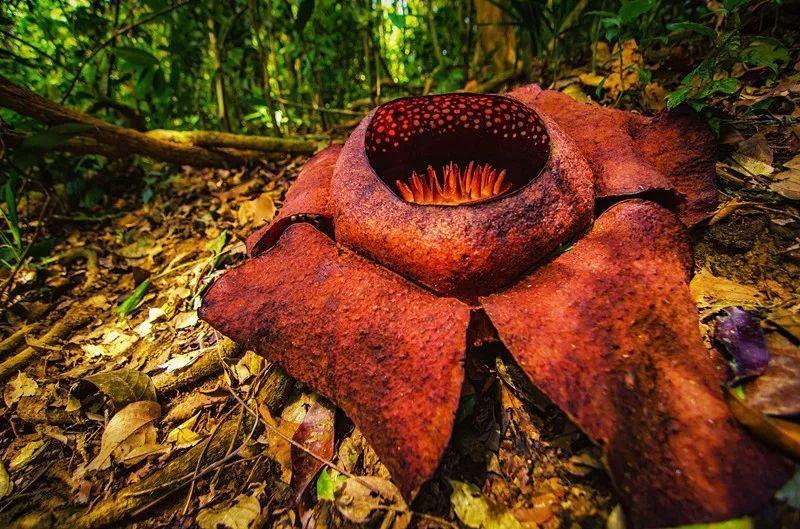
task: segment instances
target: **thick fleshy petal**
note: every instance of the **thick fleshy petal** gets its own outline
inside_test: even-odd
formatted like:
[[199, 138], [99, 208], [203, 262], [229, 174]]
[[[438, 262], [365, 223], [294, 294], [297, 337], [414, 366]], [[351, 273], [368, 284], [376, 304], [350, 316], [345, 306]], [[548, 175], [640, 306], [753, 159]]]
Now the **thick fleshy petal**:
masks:
[[560, 92], [542, 89], [534, 84], [515, 90], [509, 94], [551, 118], [578, 144], [595, 174], [596, 197], [600, 200], [639, 196], [658, 199], [663, 204], [674, 205], [682, 221], [688, 225], [693, 225], [708, 217], [714, 210], [717, 202], [714, 160], [715, 141], [712, 133], [699, 117], [689, 109], [684, 107], [661, 113], [652, 119], [629, 112], [581, 103]]
[[506, 291], [481, 299], [502, 340], [535, 385], [560, 406], [593, 441], [603, 446], [610, 472], [636, 527], [660, 527], [724, 519], [748, 513], [765, 503], [788, 476], [791, 466], [751, 438], [727, 410], [708, 352], [700, 338], [696, 310], [686, 285], [691, 271], [691, 248], [685, 230], [674, 214], [659, 206], [642, 200], [627, 200], [612, 207], [600, 217], [590, 233], [569, 250]]
[[341, 247], [308, 224], [299, 223], [289, 226], [273, 248], [223, 275], [205, 294], [201, 317], [234, 340], [281, 364], [290, 374], [332, 400], [356, 423], [401, 487], [408, 498], [432, 475], [450, 438], [463, 380], [463, 363], [470, 309], [455, 299], [436, 297], [397, 275]]
[[329, 199], [330, 191], [330, 178], [343, 145], [332, 145], [321, 151], [308, 160], [287, 192], [284, 204], [277, 215], [271, 222], [252, 233], [246, 240], [246, 247], [250, 256], [256, 255], [270, 248], [278, 239], [285, 228], [295, 220], [296, 216], [303, 215], [330, 217]]

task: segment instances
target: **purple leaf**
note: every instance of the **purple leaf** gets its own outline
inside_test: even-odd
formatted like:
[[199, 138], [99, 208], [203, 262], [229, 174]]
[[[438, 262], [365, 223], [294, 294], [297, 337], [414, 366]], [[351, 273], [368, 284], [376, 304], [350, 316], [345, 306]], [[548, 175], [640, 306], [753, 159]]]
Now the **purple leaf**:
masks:
[[729, 307], [723, 310], [724, 314], [717, 319], [714, 334], [714, 340], [724, 348], [733, 364], [734, 376], [730, 384], [736, 384], [745, 379], [757, 376], [764, 373], [769, 362], [769, 354], [765, 342], [762, 330], [757, 319], [748, 312], [738, 307]]

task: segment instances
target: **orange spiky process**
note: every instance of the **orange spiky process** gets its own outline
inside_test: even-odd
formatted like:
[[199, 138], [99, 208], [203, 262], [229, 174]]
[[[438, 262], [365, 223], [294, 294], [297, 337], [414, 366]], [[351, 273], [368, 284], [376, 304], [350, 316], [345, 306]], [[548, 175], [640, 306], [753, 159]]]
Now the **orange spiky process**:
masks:
[[457, 163], [451, 162], [438, 172], [428, 165], [426, 174], [420, 175], [414, 170], [406, 183], [397, 179], [396, 186], [402, 198], [408, 202], [425, 205], [445, 205], [454, 206], [491, 198], [503, 194], [511, 188], [511, 183], [506, 181], [506, 171], [497, 169], [488, 164], [477, 164], [470, 162], [463, 170]]

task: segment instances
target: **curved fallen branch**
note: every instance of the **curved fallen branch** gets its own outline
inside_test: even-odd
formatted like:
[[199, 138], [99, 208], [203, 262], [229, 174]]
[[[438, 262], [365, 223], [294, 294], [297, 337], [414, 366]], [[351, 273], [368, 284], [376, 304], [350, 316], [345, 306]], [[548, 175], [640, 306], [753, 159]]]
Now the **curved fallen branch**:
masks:
[[315, 152], [318, 147], [318, 142], [311, 140], [258, 136], [251, 136], [215, 131], [181, 131], [158, 129], [146, 132], [147, 136], [157, 139], [178, 143], [211, 148], [227, 148], [271, 152], [282, 152], [294, 154], [309, 154]]
[[27, 324], [22, 327], [11, 334], [0, 342], [0, 358], [16, 350], [24, 342], [26, 337], [34, 326], [33, 324]]
[[[145, 132], [114, 125], [51, 101], [0, 76], [0, 106], [50, 125], [77, 123], [92, 127], [85, 132], [67, 139], [53, 148], [62, 151], [84, 154], [98, 154], [111, 158], [116, 158], [136, 154], [167, 162], [183, 165], [221, 167], [237, 166], [250, 161], [267, 158], [276, 153], [310, 154], [316, 151], [320, 145], [315, 141], [301, 138], [278, 138], [241, 135], [208, 131], [177, 131], [157, 130]], [[3, 132], [3, 141], [11, 146], [19, 146], [27, 136], [18, 132]]]

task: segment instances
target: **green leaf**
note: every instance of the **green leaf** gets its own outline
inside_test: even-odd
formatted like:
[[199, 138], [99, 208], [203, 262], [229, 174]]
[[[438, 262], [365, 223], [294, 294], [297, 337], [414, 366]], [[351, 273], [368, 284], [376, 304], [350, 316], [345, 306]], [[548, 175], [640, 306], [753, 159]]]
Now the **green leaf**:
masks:
[[406, 15], [393, 12], [389, 12], [388, 17], [390, 21], [393, 25], [399, 29], [404, 29], [407, 27], [406, 20]]
[[746, 49], [742, 52], [742, 59], [747, 65], [766, 67], [771, 69], [774, 73], [778, 73], [779, 67], [789, 64], [791, 58], [788, 50], [777, 40], [764, 37], [760, 37], [753, 40]]
[[325, 468], [320, 473], [316, 483], [316, 489], [317, 499], [320, 500], [334, 501], [335, 499], [334, 494], [335, 486], [333, 478], [331, 477], [329, 469]]
[[227, 243], [229, 236], [228, 230], [223, 230], [215, 239], [209, 242], [206, 246], [207, 249], [212, 252], [213, 255], [219, 255], [222, 251]]
[[125, 318], [137, 308], [141, 302], [151, 283], [151, 279], [146, 279], [137, 286], [132, 293], [128, 296], [114, 309], [115, 311], [121, 319]]
[[309, 21], [313, 13], [315, 2], [315, 0], [301, 0], [298, 9], [297, 17], [295, 21], [295, 29], [300, 32], [301, 32]]
[[691, 89], [690, 87], [684, 87], [668, 94], [665, 99], [668, 109], [672, 109], [685, 102]]
[[693, 22], [677, 22], [673, 23], [666, 24], [667, 29], [671, 31], [687, 31], [697, 33], [704, 36], [711, 37], [716, 37], [716, 33], [713, 29], [701, 24]]
[[723, 7], [727, 12], [731, 12], [736, 9], [748, 3], [751, 0], [723, 0]]
[[159, 60], [152, 54], [144, 50], [133, 47], [113, 47], [112, 50], [118, 57], [130, 65], [137, 68], [145, 68], [155, 66], [159, 64]]
[[734, 78], [726, 78], [714, 82], [715, 90], [727, 94], [731, 94], [737, 90], [739, 86], [739, 81]]
[[618, 14], [623, 24], [632, 21], [651, 10], [655, 4], [655, 0], [631, 0], [622, 4], [619, 10]]
[[639, 80], [640, 84], [645, 85], [649, 84], [652, 79], [652, 72], [646, 68], [634, 67], [638, 71], [639, 75]]
[[207, 244], [207, 249], [211, 251], [214, 257], [212, 268], [216, 268], [219, 264], [222, 258], [221, 254], [229, 239], [229, 234], [227, 230], [223, 230], [217, 238]]

